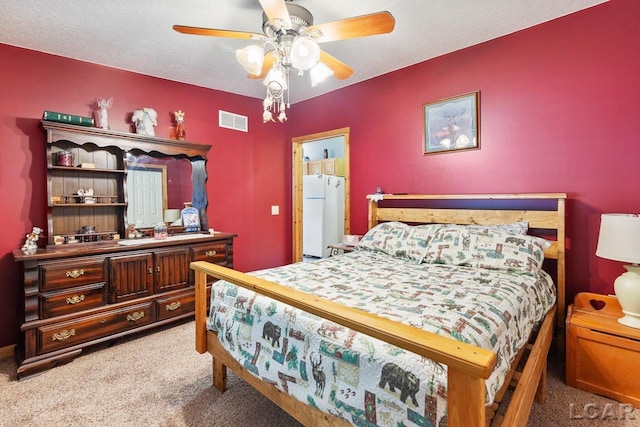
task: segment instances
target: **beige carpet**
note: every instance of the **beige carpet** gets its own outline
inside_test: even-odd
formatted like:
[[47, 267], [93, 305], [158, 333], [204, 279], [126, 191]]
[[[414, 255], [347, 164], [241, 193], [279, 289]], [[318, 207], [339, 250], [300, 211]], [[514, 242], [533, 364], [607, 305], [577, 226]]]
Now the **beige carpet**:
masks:
[[[200, 355], [194, 351], [194, 330], [193, 321], [138, 335], [134, 338], [123, 339], [111, 346], [97, 346], [72, 362], [21, 382], [15, 380], [15, 363], [10, 360], [0, 361], [0, 426], [171, 426], [218, 426], [222, 427], [299, 426], [297, 422], [233, 374], [229, 374], [229, 390], [222, 395], [211, 386], [211, 357], [207, 354]], [[640, 426], [640, 409], [626, 415], [627, 421], [621, 420], [624, 414], [617, 402], [567, 387], [561, 380], [561, 365], [555, 361], [551, 364], [547, 404], [534, 406], [529, 426]], [[603, 413], [607, 420], [586, 418]]]

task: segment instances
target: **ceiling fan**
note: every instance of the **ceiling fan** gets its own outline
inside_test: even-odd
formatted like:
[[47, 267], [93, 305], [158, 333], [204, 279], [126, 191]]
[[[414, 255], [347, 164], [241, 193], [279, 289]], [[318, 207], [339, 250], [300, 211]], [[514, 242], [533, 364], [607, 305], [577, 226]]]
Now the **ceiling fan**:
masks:
[[307, 9], [288, 0], [259, 0], [263, 13], [262, 34], [258, 33], [176, 25], [172, 26], [175, 31], [185, 34], [252, 40], [262, 44], [255, 44], [236, 51], [236, 57], [248, 73], [249, 79], [262, 79], [267, 89], [267, 95], [263, 103], [263, 122], [274, 121], [272, 112], [278, 110], [278, 118], [282, 123], [287, 119], [285, 111], [284, 93], [288, 88], [289, 72], [295, 69], [300, 77], [308, 70], [313, 86], [331, 75], [340, 80], [350, 77], [355, 70], [319, 48], [318, 43], [349, 39], [388, 33], [394, 30], [395, 20], [389, 12], [380, 12], [314, 25], [313, 16]]

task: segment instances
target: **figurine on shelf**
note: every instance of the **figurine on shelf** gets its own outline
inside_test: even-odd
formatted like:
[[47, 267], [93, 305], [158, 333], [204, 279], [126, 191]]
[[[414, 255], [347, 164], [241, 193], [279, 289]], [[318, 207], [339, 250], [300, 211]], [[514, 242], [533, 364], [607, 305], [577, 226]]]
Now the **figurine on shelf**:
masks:
[[173, 113], [176, 121], [176, 139], [179, 140], [185, 140], [186, 134], [184, 127], [184, 119], [185, 113], [181, 110], [179, 110]]
[[37, 242], [39, 237], [43, 230], [38, 227], [33, 227], [32, 232], [26, 235], [26, 239], [25, 244], [21, 247], [22, 251], [26, 254], [31, 254], [35, 253], [38, 248]]
[[112, 97], [107, 100], [103, 98], [99, 98], [96, 102], [95, 120], [99, 128], [104, 129], [109, 129], [108, 121], [108, 117], [107, 110], [112, 107], [113, 103], [113, 99]]
[[96, 198], [92, 196], [94, 192], [92, 188], [87, 189], [83, 189], [81, 188], [77, 190], [77, 193], [79, 197], [79, 203], [92, 204], [96, 203]]
[[145, 107], [141, 109], [135, 110], [132, 117], [132, 122], [136, 128], [136, 133], [140, 135], [155, 136], [154, 128], [157, 124], [157, 113], [154, 109]]

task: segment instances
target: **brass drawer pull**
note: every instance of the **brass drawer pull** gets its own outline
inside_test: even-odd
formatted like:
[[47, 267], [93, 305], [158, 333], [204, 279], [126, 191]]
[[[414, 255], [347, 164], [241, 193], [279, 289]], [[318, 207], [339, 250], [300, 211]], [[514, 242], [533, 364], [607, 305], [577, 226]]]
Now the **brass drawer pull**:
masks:
[[127, 321], [137, 321], [144, 317], [144, 311], [139, 311], [141, 312], [134, 312], [127, 315]]
[[85, 274], [84, 270], [80, 269], [81, 270], [75, 270], [67, 271], [66, 274], [67, 277], [72, 278], [77, 278]]
[[217, 252], [214, 250], [209, 250], [205, 252], [205, 254], [207, 257], [211, 257], [215, 256]]
[[54, 333], [52, 336], [52, 341], [64, 341], [73, 336], [77, 333], [75, 329], [65, 330], [67, 329], [63, 330], [58, 333]]
[[173, 302], [170, 304], [166, 305], [166, 311], [172, 311], [177, 310], [181, 306], [180, 302]]
[[66, 303], [69, 304], [74, 305], [84, 301], [85, 297], [84, 295], [75, 295], [77, 296], [70, 297], [66, 299]]
[[153, 271], [151, 267], [149, 267], [148, 270], [148, 274], [151, 275], [152, 275]]

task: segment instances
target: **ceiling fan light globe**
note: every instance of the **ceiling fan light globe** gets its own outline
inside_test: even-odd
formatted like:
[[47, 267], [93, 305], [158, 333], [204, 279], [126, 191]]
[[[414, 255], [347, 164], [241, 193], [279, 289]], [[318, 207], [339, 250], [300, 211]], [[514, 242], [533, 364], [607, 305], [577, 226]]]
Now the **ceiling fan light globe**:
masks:
[[284, 70], [279, 67], [274, 66], [268, 73], [263, 82], [264, 85], [268, 87], [274, 87], [284, 91], [288, 89], [286, 77]]
[[262, 67], [264, 58], [264, 50], [261, 46], [255, 45], [250, 45], [242, 49], [238, 49], [236, 52], [236, 57], [238, 61], [244, 68], [248, 73], [256, 75], [260, 75], [262, 71]]
[[309, 71], [309, 74], [311, 79], [311, 83], [312, 87], [316, 86], [319, 83], [323, 81], [328, 77], [334, 74], [333, 70], [332, 70], [325, 64], [321, 62], [317, 62]]
[[290, 55], [292, 67], [301, 70], [308, 70], [320, 60], [320, 49], [317, 43], [308, 37], [297, 36], [293, 42]]

